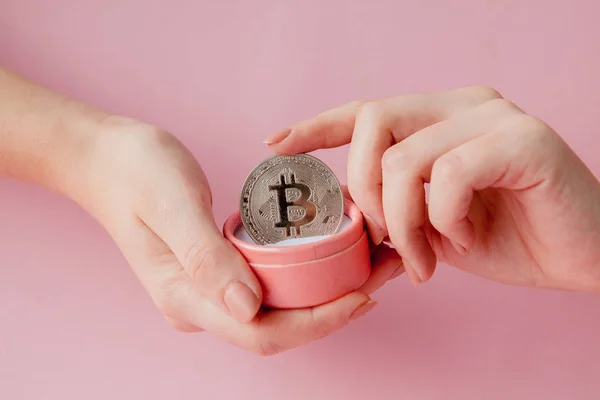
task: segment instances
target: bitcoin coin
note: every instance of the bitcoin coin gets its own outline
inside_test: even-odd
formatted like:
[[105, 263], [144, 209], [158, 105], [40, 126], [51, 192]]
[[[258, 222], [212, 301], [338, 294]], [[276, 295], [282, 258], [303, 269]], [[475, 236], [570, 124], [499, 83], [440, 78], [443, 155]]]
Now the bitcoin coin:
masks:
[[240, 213], [243, 225], [250, 237], [257, 243], [263, 245], [276, 243], [287, 239], [336, 234], [344, 214], [344, 200], [340, 183], [330, 168], [316, 157], [304, 154], [298, 155], [275, 155], [265, 160], [253, 169], [244, 182], [240, 200]]

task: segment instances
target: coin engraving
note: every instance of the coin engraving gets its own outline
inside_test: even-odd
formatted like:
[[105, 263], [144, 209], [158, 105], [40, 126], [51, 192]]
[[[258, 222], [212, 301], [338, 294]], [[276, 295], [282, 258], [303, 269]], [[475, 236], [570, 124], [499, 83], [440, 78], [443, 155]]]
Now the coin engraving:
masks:
[[[286, 182], [286, 175], [280, 175], [280, 181], [279, 185], [273, 185], [269, 186], [269, 190], [276, 191], [279, 221], [275, 222], [275, 227], [280, 228], [284, 228], [286, 237], [292, 236], [291, 228], [294, 228], [295, 234], [301, 236], [300, 230], [301, 226], [311, 223], [316, 217], [317, 211], [316, 205], [307, 199], [311, 196], [311, 189], [307, 185], [295, 182], [295, 173], [289, 175], [291, 182]], [[301, 218], [294, 218], [290, 213], [290, 207], [301, 207], [304, 211]], [[300, 196], [296, 199], [292, 201], [288, 200], [288, 189], [295, 189], [300, 191]]]
[[344, 201], [341, 187], [334, 173], [321, 161], [313, 156], [301, 154], [288, 156], [277, 155], [265, 160], [253, 169], [244, 182], [240, 200], [240, 213], [243, 225], [250, 237], [258, 244], [275, 243], [289, 238], [327, 235], [337, 232], [343, 216]]

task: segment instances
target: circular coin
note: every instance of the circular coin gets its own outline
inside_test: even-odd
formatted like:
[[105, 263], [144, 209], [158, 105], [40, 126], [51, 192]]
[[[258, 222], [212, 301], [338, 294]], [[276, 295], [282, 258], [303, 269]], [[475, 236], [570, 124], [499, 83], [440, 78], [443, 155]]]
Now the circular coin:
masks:
[[240, 211], [242, 223], [250, 237], [257, 243], [262, 245], [275, 243], [293, 238], [329, 235], [337, 232], [344, 214], [344, 199], [340, 183], [330, 168], [314, 156], [300, 154], [296, 155], [276, 155], [265, 160], [253, 169], [244, 182], [240, 200]]

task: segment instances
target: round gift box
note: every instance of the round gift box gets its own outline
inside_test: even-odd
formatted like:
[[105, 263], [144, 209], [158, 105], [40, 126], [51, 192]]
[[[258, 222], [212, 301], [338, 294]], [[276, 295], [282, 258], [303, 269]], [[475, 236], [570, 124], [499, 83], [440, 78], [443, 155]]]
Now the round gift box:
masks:
[[352, 201], [345, 199], [345, 215], [350, 221], [336, 233], [313, 242], [293, 245], [264, 246], [240, 239], [237, 234], [244, 229], [239, 211], [232, 214], [225, 222], [223, 228], [224, 235], [238, 250], [245, 258], [260, 281], [263, 292], [263, 305], [273, 308], [300, 308], [316, 306], [335, 300], [359, 288], [368, 278], [371, 270], [369, 244], [362, 213]]

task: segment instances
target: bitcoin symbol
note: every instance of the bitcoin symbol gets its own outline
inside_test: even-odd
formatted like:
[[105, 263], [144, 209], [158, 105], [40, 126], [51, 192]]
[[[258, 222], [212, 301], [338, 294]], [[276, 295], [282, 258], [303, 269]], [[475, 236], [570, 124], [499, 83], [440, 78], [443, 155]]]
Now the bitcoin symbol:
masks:
[[[270, 185], [268, 190], [277, 192], [277, 198], [279, 214], [279, 220], [274, 226], [278, 228], [284, 228], [286, 237], [292, 236], [291, 228], [293, 227], [296, 235], [300, 235], [300, 227], [310, 223], [316, 218], [317, 210], [316, 205], [308, 200], [311, 194], [311, 189], [306, 185], [295, 182], [295, 173], [290, 173], [290, 183], [286, 182], [285, 175], [280, 175], [280, 181], [279, 185]], [[289, 208], [293, 206], [304, 208], [304, 215], [301, 219], [290, 220]], [[287, 189], [295, 189], [300, 192], [300, 196], [296, 199], [288, 202]]]
[[304, 238], [331, 235], [338, 231], [344, 215], [345, 202], [339, 181], [329, 167], [318, 159], [307, 154], [296, 154], [291, 156], [275, 155], [263, 161], [252, 170], [244, 182], [239, 200], [240, 216], [244, 229], [256, 244], [263, 245], [273, 244], [294, 238]]

